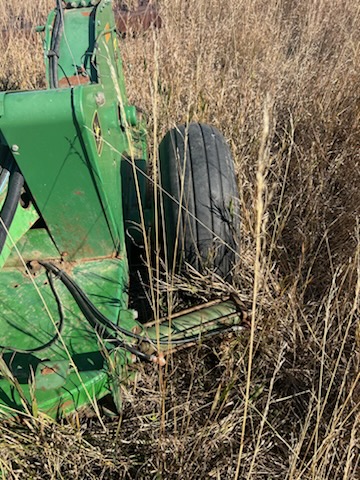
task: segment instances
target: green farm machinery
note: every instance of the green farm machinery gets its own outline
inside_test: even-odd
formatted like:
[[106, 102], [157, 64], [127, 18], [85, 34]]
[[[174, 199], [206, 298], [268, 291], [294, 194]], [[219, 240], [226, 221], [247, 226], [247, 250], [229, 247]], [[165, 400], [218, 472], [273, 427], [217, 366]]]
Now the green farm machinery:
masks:
[[39, 91], [0, 92], [0, 417], [42, 412], [54, 418], [66, 415], [111, 393], [119, 409], [121, 404], [120, 385], [128, 378], [132, 363], [141, 360], [162, 364], [167, 353], [201, 338], [241, 327], [242, 315], [236, 303], [225, 298], [147, 323], [148, 319], [138, 318], [135, 299], [129, 309], [129, 258], [133, 241], [148, 249], [155, 224], [159, 226], [163, 245], [162, 254], [173, 271], [186, 263], [200, 271], [209, 268], [225, 279], [230, 279], [235, 258], [239, 214], [238, 195], [232, 158], [223, 136], [214, 127], [196, 123], [178, 126], [166, 134], [159, 147], [159, 184], [151, 201], [147, 171], [147, 137], [144, 116], [127, 100], [120, 53], [121, 43], [111, 0], [58, 0], [45, 25], [38, 28], [43, 36], [47, 79], [47, 88]]

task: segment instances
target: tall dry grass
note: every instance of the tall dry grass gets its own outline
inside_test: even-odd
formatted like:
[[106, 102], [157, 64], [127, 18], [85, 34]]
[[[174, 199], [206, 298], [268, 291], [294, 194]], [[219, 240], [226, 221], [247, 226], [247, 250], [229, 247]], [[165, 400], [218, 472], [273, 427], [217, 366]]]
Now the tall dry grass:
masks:
[[[360, 6], [349, 0], [326, 0], [293, 2], [288, 0], [161, 0], [162, 30], [121, 41], [129, 99], [147, 112], [151, 160], [155, 160], [158, 141], [170, 126], [190, 119], [214, 124], [225, 134], [233, 151], [240, 188], [241, 210], [240, 254], [234, 288], [245, 308], [251, 312], [252, 335], [222, 337], [169, 358], [168, 369], [160, 375], [149, 365], [140, 366], [137, 383], [124, 391], [124, 408], [120, 418], [106, 421], [106, 433], [91, 416], [75, 417], [62, 425], [33, 420], [25, 427], [4, 425], [0, 427], [0, 464], [5, 478], [141, 478], [342, 479], [359, 479], [359, 393], [360, 195], [359, 191], [360, 87]], [[10, 5], [0, 4], [0, 30], [3, 36], [0, 82], [2, 89], [43, 87], [41, 42], [18, 28], [22, 23], [42, 22], [51, 0], [36, 3], [15, 1]], [[192, 276], [175, 279], [176, 302], [204, 299], [217, 294], [221, 290], [211, 277]], [[159, 298], [166, 299], [167, 287], [161, 283]]]

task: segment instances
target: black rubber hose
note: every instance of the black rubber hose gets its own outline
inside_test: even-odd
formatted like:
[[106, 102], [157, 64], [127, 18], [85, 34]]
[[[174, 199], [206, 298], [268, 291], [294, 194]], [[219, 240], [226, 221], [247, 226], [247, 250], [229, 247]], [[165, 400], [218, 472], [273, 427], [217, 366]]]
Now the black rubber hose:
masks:
[[[86, 319], [88, 320], [92, 327], [98, 330], [99, 329], [109, 328], [113, 331], [117, 332], [121, 330], [120, 332], [128, 335], [132, 333], [126, 330], [116, 326], [113, 322], [102, 315], [103, 319], [102, 323], [94, 314], [93, 309], [97, 310], [87, 298], [80, 288], [76, 284], [67, 274], [50, 263], [40, 261], [39, 263], [46, 268], [46, 270], [55, 274], [67, 288], [72, 295]], [[114, 342], [119, 346], [134, 354], [142, 360], [151, 361], [151, 356], [138, 350], [134, 347], [119, 339], [106, 333], [108, 340]]]
[[15, 163], [15, 162], [12, 155], [8, 155], [3, 164], [0, 168], [0, 194], [2, 193], [7, 183], [10, 176], [10, 172], [14, 169]]
[[[116, 332], [143, 342], [150, 343], [156, 346], [157, 342], [127, 330], [115, 324], [101, 313], [88, 298], [78, 285], [62, 270], [50, 263], [41, 261], [39, 263], [49, 271], [55, 274], [67, 288], [75, 300], [87, 320], [91, 323], [93, 327], [96, 325], [111, 329]], [[160, 345], [184, 345], [199, 340], [199, 335], [195, 334], [181, 339], [159, 339], [158, 341]], [[205, 337], [211, 336], [217, 333], [223, 333], [234, 330], [232, 326], [221, 326], [221, 327], [210, 332], [205, 332], [200, 336]]]
[[50, 51], [48, 52], [49, 62], [49, 78], [50, 88], [58, 88], [58, 63], [60, 43], [62, 34], [63, 26], [63, 13], [60, 0], [58, 1], [56, 15], [54, 23], [52, 36], [51, 40]]
[[8, 177], [10, 173], [10, 171], [8, 168], [4, 167], [1, 168], [0, 177], [0, 193], [2, 193], [2, 191], [7, 181]]
[[16, 166], [12, 172], [11, 172], [9, 181], [7, 194], [3, 205], [0, 214], [1, 221], [0, 222], [0, 255], [2, 251], [7, 237], [7, 233], [10, 227], [12, 222], [20, 199], [21, 193], [22, 188], [24, 184], [24, 178]]

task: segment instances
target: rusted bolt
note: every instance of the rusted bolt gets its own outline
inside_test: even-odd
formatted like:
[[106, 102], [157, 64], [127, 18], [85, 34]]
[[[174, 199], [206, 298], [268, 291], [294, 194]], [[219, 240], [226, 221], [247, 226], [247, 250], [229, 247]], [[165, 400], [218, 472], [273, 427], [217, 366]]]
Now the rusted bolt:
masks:
[[38, 261], [34, 260], [32, 261], [30, 261], [28, 265], [28, 268], [32, 275], [35, 275], [40, 271], [41, 267], [40, 263]]

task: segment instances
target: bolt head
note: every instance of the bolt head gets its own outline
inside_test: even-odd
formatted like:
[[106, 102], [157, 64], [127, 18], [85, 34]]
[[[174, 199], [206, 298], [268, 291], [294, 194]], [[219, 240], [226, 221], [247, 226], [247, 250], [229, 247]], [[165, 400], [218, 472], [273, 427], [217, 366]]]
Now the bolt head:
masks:
[[97, 105], [99, 106], [103, 106], [105, 103], [105, 96], [103, 92], [98, 92], [95, 96], [95, 100]]

